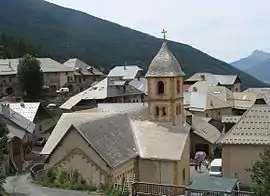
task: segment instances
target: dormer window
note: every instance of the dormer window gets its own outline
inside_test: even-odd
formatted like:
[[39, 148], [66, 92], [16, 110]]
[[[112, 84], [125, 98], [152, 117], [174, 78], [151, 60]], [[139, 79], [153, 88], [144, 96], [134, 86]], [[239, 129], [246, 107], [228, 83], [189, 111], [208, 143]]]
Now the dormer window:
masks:
[[158, 90], [158, 94], [164, 94], [164, 83], [161, 81], [159, 81], [157, 86]]

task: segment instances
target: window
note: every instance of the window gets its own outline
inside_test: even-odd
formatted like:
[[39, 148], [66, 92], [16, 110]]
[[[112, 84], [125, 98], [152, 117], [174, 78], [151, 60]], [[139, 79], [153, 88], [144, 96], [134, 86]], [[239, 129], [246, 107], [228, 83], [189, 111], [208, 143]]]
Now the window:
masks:
[[221, 114], [221, 112], [219, 110], [218, 113], [219, 117]]
[[79, 78], [79, 83], [81, 83], [81, 78]]
[[159, 81], [158, 84], [158, 94], [164, 94], [164, 83], [161, 81]]
[[181, 113], [181, 105], [178, 106], [178, 112], [180, 116]]
[[236, 88], [236, 92], [238, 92], [238, 88]]
[[179, 113], [179, 107], [177, 105], [176, 110], [176, 115], [180, 114]]
[[164, 106], [162, 109], [162, 115], [165, 116], [166, 116], [166, 108]]
[[180, 93], [180, 82], [181, 81], [177, 80], [177, 93]]
[[66, 75], [68, 75], [68, 72], [65, 72]]
[[12, 78], [10, 76], [9, 81], [9, 83], [12, 83]]
[[159, 116], [159, 107], [156, 107], [156, 116]]
[[210, 117], [209, 116], [206, 112], [206, 117]]

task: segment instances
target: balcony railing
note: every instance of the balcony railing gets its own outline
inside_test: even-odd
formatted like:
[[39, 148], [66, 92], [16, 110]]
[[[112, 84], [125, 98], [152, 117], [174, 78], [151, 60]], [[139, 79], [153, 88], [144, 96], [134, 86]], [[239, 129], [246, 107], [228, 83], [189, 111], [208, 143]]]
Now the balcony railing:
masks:
[[165, 185], [150, 183], [136, 182], [132, 184], [132, 194], [133, 196], [142, 195], [153, 195], [157, 196], [162, 195], [168, 195], [166, 196], [173, 195], [185, 195], [185, 187], [183, 186], [181, 186]]
[[231, 196], [254, 196], [254, 192], [235, 191], [231, 193], [221, 192], [208, 191], [204, 191], [192, 190], [187, 191], [185, 187], [186, 186], [179, 186], [167, 185], [151, 183], [137, 182], [136, 182], [132, 184], [132, 196], [152, 195], [155, 196], [181, 196], [185, 195], [190, 196], [222, 196], [226, 195]]

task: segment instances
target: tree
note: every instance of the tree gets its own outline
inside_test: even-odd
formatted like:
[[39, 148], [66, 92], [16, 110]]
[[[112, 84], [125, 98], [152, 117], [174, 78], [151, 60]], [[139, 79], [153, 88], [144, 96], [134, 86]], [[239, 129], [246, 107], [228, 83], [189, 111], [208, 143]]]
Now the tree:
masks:
[[8, 154], [7, 147], [8, 138], [7, 136], [8, 134], [8, 130], [6, 124], [4, 123], [2, 119], [0, 119], [0, 195], [2, 190], [3, 192], [3, 188], [2, 187], [5, 181], [5, 175], [3, 167], [3, 163], [4, 157]]
[[248, 172], [250, 172], [253, 185], [252, 187], [254, 192], [256, 196], [270, 196], [270, 150], [266, 150], [263, 154], [260, 154], [260, 159], [253, 164], [251, 168], [247, 169]]
[[28, 54], [24, 56], [19, 60], [18, 69], [18, 77], [23, 89], [27, 94], [27, 97], [31, 99], [37, 99], [40, 94], [41, 93], [44, 82], [43, 74], [40, 67], [40, 62], [33, 56]]

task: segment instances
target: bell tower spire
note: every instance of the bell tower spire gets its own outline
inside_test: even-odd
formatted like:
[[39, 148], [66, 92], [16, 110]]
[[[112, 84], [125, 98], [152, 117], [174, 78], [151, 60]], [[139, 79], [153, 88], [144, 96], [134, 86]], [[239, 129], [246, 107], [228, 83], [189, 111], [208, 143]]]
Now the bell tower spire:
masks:
[[161, 33], [163, 34], [163, 38], [165, 42], [166, 39], [166, 34], [167, 32], [164, 28]]
[[167, 32], [164, 28], [162, 32], [164, 41], [159, 51], [152, 61], [150, 65], [146, 74], [148, 90], [148, 108], [151, 119], [155, 121], [171, 122], [175, 126], [177, 122], [182, 124], [186, 121], [184, 120], [183, 107], [183, 77], [185, 75], [181, 68], [179, 63], [169, 49], [168, 44], [166, 40], [166, 34]]

